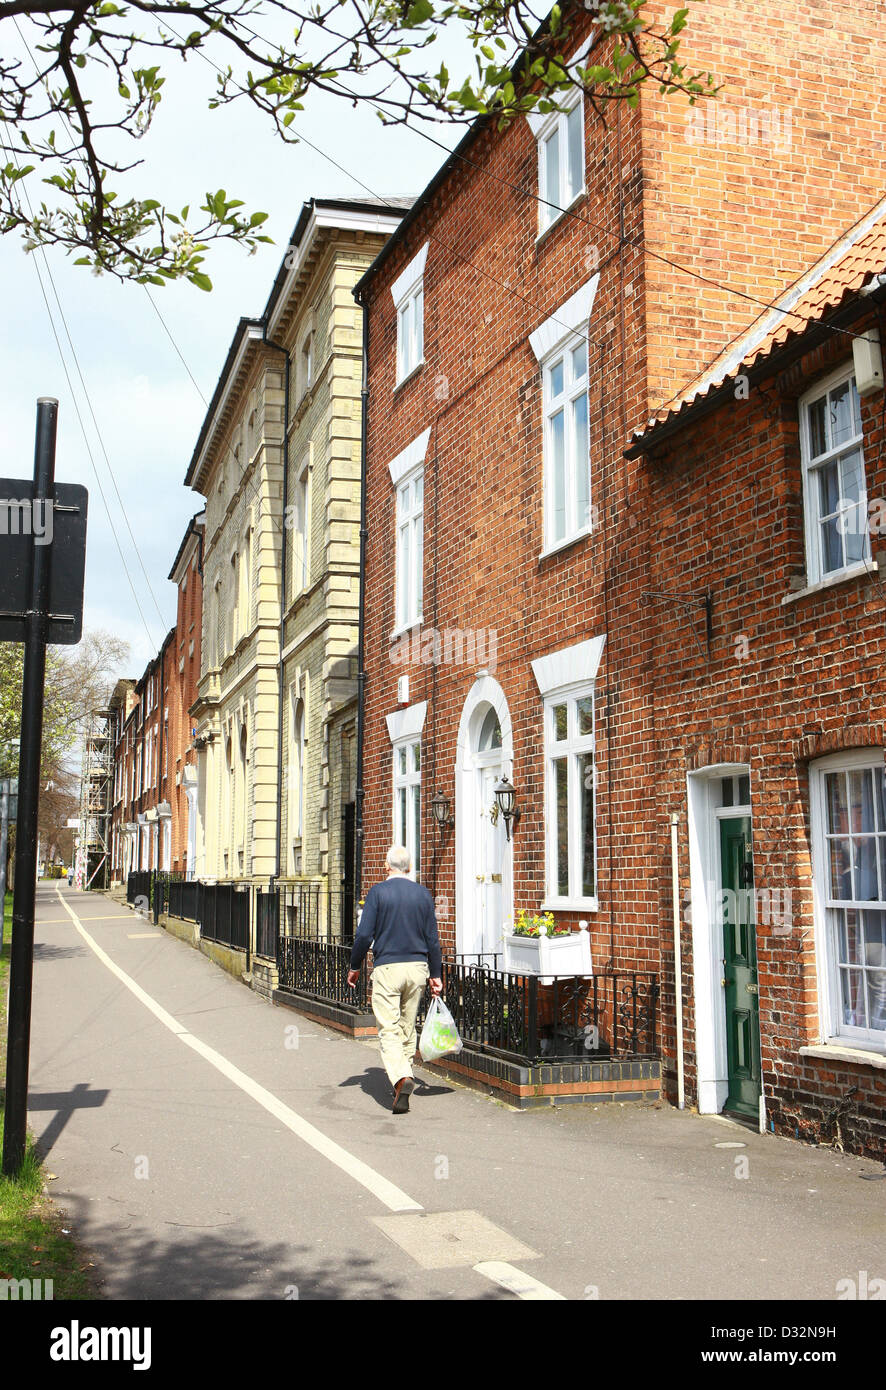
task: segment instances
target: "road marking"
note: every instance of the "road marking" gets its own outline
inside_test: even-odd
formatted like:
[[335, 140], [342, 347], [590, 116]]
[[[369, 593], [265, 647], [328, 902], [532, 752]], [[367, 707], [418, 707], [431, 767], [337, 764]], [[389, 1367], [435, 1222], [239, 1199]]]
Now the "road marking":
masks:
[[422, 1205], [324, 1134], [237, 1067], [221, 1054], [192, 1034], [112, 960], [85, 929], [74, 911], [68, 905], [59, 892], [59, 897], [78, 931], [100, 960], [151, 1013], [183, 1043], [201, 1056], [307, 1144], [368, 1190], [393, 1212], [423, 1211]]
[[500, 1285], [521, 1299], [535, 1301], [567, 1301], [564, 1296], [522, 1271], [507, 1263], [498, 1261], [484, 1261], [473, 1266], [474, 1271]]
[[127, 933], [127, 939], [146, 939], [150, 938], [155, 939], [162, 936], [161, 932], [148, 931], [150, 932], [132, 933]]
[[425, 1269], [441, 1269], [461, 1266], [473, 1268], [486, 1262], [535, 1259], [541, 1258], [538, 1253], [475, 1210], [450, 1211], [376, 1217], [372, 1221], [388, 1238]]

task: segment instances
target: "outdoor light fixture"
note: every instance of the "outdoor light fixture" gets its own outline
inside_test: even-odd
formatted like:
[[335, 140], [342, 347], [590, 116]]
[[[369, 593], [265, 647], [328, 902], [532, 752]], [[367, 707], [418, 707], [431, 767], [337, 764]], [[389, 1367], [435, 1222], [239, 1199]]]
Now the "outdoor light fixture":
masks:
[[510, 829], [511, 821], [518, 821], [520, 817], [520, 812], [516, 805], [516, 792], [514, 787], [504, 775], [495, 787], [495, 796], [505, 821], [506, 835], [507, 840], [510, 841]]
[[429, 802], [433, 816], [440, 830], [442, 839], [443, 829], [454, 827], [454, 818], [451, 812], [451, 802], [439, 788]]

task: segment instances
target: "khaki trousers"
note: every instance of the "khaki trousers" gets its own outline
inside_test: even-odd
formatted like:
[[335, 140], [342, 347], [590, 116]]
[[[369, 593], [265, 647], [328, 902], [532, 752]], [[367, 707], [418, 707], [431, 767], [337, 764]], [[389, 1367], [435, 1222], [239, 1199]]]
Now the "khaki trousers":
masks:
[[412, 1077], [412, 1062], [416, 1048], [416, 1031], [415, 1022], [420, 1000], [429, 977], [428, 963], [413, 961], [387, 964], [375, 967], [372, 972], [372, 1009], [377, 1022], [379, 1046], [382, 1060], [393, 1087], [404, 1077]]

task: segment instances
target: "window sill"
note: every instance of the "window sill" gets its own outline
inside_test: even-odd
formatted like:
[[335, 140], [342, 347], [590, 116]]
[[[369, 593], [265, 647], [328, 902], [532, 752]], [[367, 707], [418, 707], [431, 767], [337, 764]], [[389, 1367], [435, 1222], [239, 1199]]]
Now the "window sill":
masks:
[[423, 623], [423, 616], [420, 616], [401, 626], [397, 627], [389, 633], [389, 641], [391, 644], [403, 636], [410, 633], [416, 629], [421, 627]]
[[581, 200], [587, 196], [587, 189], [584, 185], [568, 204], [559, 211], [554, 219], [538, 232], [535, 241], [536, 249], [552, 230], [560, 224], [564, 218]]
[[399, 390], [413, 379], [420, 371], [425, 364], [425, 360], [423, 357], [410, 371], [407, 375], [395, 382], [393, 389], [393, 394], [396, 395]]
[[540, 562], [553, 555], [557, 554], [580, 541], [589, 537], [592, 534], [591, 527], [586, 527], [553, 545], [547, 546], [539, 553], [538, 560]]
[[873, 1067], [882, 1070], [886, 1070], [886, 1053], [871, 1046], [871, 1050], [851, 1046], [838, 1040], [818, 1045], [801, 1047], [798, 1054], [832, 1062], [841, 1061], [851, 1064]]
[[877, 561], [868, 561], [856, 562], [852, 565], [821, 580], [815, 582], [797, 591], [789, 593], [780, 600], [782, 607], [806, 596], [817, 593], [866, 575], [872, 576], [878, 572], [878, 566]]
[[541, 905], [541, 912], [597, 912], [599, 908], [598, 898], [594, 897], [589, 899], [565, 899], [545, 900]]

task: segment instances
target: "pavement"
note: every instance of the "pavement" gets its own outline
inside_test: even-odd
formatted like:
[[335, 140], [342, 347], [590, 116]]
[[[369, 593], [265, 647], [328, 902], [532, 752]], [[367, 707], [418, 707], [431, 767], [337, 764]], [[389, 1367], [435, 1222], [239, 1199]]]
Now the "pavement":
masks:
[[882, 1165], [668, 1107], [623, 1103], [520, 1111], [424, 1072], [406, 1116], [395, 1116], [375, 1043], [356, 1041], [264, 1001], [194, 950], [108, 898], [46, 883], [38, 888], [29, 1109], [30, 1126], [55, 1178], [49, 1188], [97, 1265], [107, 1299], [491, 1300], [837, 1300], [850, 1282], [886, 1278], [886, 1182]]

